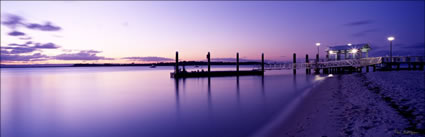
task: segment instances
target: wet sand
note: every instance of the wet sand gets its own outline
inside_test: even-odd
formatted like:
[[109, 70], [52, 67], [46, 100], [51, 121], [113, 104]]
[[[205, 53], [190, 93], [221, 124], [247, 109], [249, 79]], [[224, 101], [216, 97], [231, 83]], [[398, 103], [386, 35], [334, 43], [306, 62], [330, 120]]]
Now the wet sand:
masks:
[[338, 80], [334, 77], [328, 78], [322, 83], [311, 90], [308, 95], [306, 95], [290, 115], [279, 125], [273, 129], [271, 131], [267, 136], [330, 136], [338, 136], [336, 131], [338, 130], [336, 126], [330, 121], [334, 121], [329, 111], [331, 111], [331, 104], [332, 92], [338, 88]]

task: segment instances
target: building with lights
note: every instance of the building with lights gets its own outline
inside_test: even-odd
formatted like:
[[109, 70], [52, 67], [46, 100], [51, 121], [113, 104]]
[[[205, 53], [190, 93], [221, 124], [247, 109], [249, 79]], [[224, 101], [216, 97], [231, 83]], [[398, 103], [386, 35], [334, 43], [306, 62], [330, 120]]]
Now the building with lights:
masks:
[[352, 59], [367, 58], [368, 56], [368, 52], [369, 52], [371, 48], [369, 44], [365, 43], [361, 44], [352, 44], [350, 43], [346, 45], [342, 45], [332, 46], [328, 47], [325, 51], [327, 54], [326, 59], [329, 60], [335, 60]]

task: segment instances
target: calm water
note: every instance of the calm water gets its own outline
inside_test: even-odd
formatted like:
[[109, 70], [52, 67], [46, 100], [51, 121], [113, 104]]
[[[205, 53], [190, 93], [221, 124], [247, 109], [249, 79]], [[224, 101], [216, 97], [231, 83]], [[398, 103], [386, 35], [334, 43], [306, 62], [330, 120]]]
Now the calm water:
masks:
[[[155, 68], [141, 67], [84, 67], [80, 68], [64, 67], [56, 68], [1, 68], [1, 137], [115, 137], [121, 136], [131, 137], [135, 136], [142, 137], [203, 137], [207, 136], [216, 137], [235, 137], [251, 135], [269, 123], [283, 111], [289, 108], [294, 99], [301, 96], [319, 77], [304, 75], [304, 71], [297, 72], [301, 75], [294, 76], [288, 71], [268, 71], [265, 76], [218, 77], [210, 78], [191, 78], [176, 80], [169, 77], [173, 67], [159, 67]], [[231, 67], [213, 67], [214, 70], [222, 69], [231, 70]]]

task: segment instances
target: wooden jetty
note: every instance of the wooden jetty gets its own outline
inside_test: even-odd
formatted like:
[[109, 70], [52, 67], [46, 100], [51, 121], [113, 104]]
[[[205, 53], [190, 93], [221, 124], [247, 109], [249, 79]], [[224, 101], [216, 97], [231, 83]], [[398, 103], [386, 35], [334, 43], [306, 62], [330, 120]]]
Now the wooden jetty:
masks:
[[404, 70], [419, 70], [423, 71], [425, 64], [425, 60], [424, 56], [410, 56], [386, 57], [375, 57], [359, 58], [340, 60], [327, 60], [320, 62], [318, 57], [316, 54], [316, 58], [314, 62], [310, 62], [306, 54], [306, 62], [296, 63], [296, 55], [294, 52], [293, 57], [293, 63], [281, 63], [267, 64], [264, 70], [293, 70], [293, 74], [296, 74], [296, 69], [305, 69], [307, 74], [311, 74], [311, 69], [315, 70], [315, 74], [320, 74], [321, 70], [323, 74], [349, 73], [356, 72], [363, 72], [363, 67], [367, 73], [369, 72], [371, 67], [373, 72], [378, 70], [381, 71]]
[[169, 74], [173, 78], [179, 78], [198, 77], [213, 77], [232, 76], [237, 76], [256, 75], [264, 75], [264, 52], [262, 55], [261, 69], [245, 70], [243, 71], [239, 70], [239, 53], [236, 53], [236, 71], [211, 71], [211, 56], [209, 51], [207, 55], [208, 66], [208, 70], [206, 71], [195, 71], [189, 72], [185, 70], [181, 70], [179, 67], [179, 55], [177, 51], [176, 53], [175, 71]]
[[425, 60], [424, 56], [407, 56], [385, 57], [367, 57], [363, 58], [358, 56], [353, 56], [352, 58], [348, 58], [342, 59], [337, 55], [335, 60], [329, 59], [329, 55], [326, 55], [326, 60], [320, 60], [318, 54], [316, 54], [316, 59], [310, 61], [308, 54], [306, 55], [305, 62], [297, 63], [296, 53], [293, 54], [293, 62], [268, 64], [267, 63], [265, 67], [264, 58], [264, 53], [262, 54], [261, 59], [261, 68], [251, 70], [247, 70], [241, 71], [239, 68], [239, 53], [236, 53], [236, 71], [211, 71], [211, 59], [209, 51], [207, 55], [208, 64], [208, 71], [196, 71], [188, 72], [179, 68], [178, 53], [176, 51], [176, 56], [175, 71], [170, 74], [172, 78], [200, 77], [208, 77], [231, 76], [258, 75], [264, 75], [265, 70], [293, 70], [294, 76], [297, 72], [297, 69], [305, 69], [306, 74], [311, 74], [312, 69], [316, 75], [321, 73], [326, 74], [350, 73], [357, 72], [363, 72], [363, 67], [367, 73], [372, 67], [372, 71], [375, 71], [410, 70], [419, 70], [424, 71], [425, 65]]

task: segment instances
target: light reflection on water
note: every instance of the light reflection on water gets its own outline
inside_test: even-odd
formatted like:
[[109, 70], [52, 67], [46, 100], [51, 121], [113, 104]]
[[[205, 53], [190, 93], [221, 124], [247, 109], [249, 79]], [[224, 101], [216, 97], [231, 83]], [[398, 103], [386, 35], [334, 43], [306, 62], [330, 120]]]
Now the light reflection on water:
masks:
[[288, 71], [272, 71], [263, 76], [220, 77], [204, 78], [171, 79], [169, 73], [174, 69], [170, 67], [158, 67], [154, 69], [146, 67], [111, 67], [77, 68], [66, 67], [62, 68], [17, 68], [11, 69], [1, 68], [1, 137], [42, 137], [51, 136], [60, 137], [131, 136], [157, 136], [161, 137], [172, 136], [196, 137], [203, 136], [248, 136], [268, 123], [291, 103], [293, 99], [301, 95], [304, 89], [310, 87], [316, 78], [312, 75], [308, 76], [301, 74], [294, 76]]

